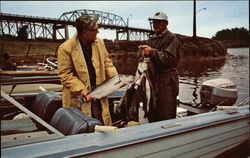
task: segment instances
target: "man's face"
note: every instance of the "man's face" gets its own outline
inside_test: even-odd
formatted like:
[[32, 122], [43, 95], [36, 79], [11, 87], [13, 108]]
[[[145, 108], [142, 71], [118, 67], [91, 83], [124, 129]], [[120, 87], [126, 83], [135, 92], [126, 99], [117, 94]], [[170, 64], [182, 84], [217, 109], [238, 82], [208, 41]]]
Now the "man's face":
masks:
[[99, 34], [98, 25], [97, 24], [93, 26], [88, 28], [89, 29], [85, 29], [83, 32], [82, 38], [84, 38], [84, 40], [89, 41], [87, 42], [92, 43], [96, 40], [97, 36], [98, 32]]
[[159, 33], [163, 32], [166, 28], [167, 24], [167, 22], [162, 20], [153, 20], [153, 28], [155, 32]]

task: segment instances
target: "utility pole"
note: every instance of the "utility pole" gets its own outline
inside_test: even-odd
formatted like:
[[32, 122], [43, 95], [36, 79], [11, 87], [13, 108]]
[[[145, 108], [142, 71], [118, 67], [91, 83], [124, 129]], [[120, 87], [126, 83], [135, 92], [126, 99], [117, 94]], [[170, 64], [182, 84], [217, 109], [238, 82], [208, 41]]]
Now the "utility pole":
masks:
[[193, 7], [193, 37], [196, 37], [196, 0], [194, 0]]

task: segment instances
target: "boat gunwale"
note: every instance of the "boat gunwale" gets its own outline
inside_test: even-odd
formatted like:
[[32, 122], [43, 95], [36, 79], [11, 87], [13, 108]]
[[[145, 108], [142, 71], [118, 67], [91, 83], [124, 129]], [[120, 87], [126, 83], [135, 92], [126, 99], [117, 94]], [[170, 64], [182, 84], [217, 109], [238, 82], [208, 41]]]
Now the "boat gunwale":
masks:
[[[92, 155], [95, 154], [102, 152], [109, 151], [115, 149], [117, 149], [129, 146], [157, 140], [168, 137], [193, 131], [214, 126], [223, 124], [227, 124], [236, 121], [241, 121], [246, 119], [249, 118], [249, 113], [245, 112], [247, 107], [249, 107], [249, 105], [246, 107], [242, 107], [238, 110], [243, 111], [243, 114], [238, 113], [240, 114], [233, 115], [227, 114], [230, 117], [225, 118], [224, 116], [223, 120], [219, 120], [207, 123], [202, 122], [202, 125], [196, 124], [192, 124], [187, 130], [187, 127], [182, 127], [182, 129], [168, 130], [167, 131], [163, 133], [163, 132], [157, 134], [145, 136], [143, 137], [131, 140], [117, 142], [115, 143], [97, 146], [97, 145], [88, 146], [83, 148], [77, 148], [62, 152], [58, 151], [57, 153], [52, 153], [45, 155], [46, 157], [51, 156], [51, 157], [60, 155], [67, 156], [71, 155], [71, 157], [86, 156]], [[190, 117], [194, 118], [197, 116], [206, 115], [209, 113], [205, 113], [203, 114], [195, 115]], [[226, 115], [225, 111], [215, 111], [215, 112], [219, 113], [218, 112], [222, 113], [222, 115]], [[79, 134], [78, 136], [87, 136], [85, 135]], [[70, 141], [70, 137], [75, 136], [73, 135], [69, 137], [68, 136], [69, 140], [67, 141]], [[176, 122], [180, 122], [181, 118], [179, 120], [180, 121], [174, 120]], [[188, 118], [187, 121], [191, 121]], [[135, 126], [133, 127], [137, 127], [139, 126]], [[168, 120], [165, 121], [169, 122]]]
[[[146, 136], [148, 137], [147, 139], [143, 138], [141, 138], [137, 141], [132, 142], [130, 141], [132, 143], [128, 143], [126, 144], [124, 143], [120, 145], [114, 147], [98, 150], [81, 154], [78, 154], [70, 156], [70, 157], [87, 156], [95, 154], [99, 152], [103, 152], [115, 149], [119, 149], [120, 148], [138, 144], [145, 143], [157, 140], [168, 137], [180, 134], [187, 133], [189, 132], [198, 130], [206, 128], [213, 126], [230, 123], [231, 122], [240, 120], [249, 118], [249, 115], [242, 115], [242, 116], [235, 118], [229, 118], [225, 120], [215, 122], [208, 125], [203, 125], [199, 127], [191, 128], [193, 129], [188, 129], [180, 131], [176, 131], [175, 133], [166, 134], [162, 135], [163, 134], [156, 134], [159, 136], [151, 136], [153, 137]], [[99, 146], [102, 148], [103, 148], [103, 146]], [[113, 147], [114, 145], [115, 144], [112, 144]], [[247, 139], [250, 140], [250, 138]], [[110, 146], [112, 146], [111, 145], [107, 145]], [[78, 150], [80, 150], [79, 148]]]

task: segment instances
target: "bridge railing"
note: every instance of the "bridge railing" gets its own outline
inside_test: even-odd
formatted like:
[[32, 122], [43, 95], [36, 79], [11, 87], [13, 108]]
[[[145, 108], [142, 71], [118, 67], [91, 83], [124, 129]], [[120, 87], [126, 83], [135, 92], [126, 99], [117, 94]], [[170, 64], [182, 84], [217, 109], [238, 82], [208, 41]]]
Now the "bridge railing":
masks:
[[98, 22], [98, 24], [103, 25], [116, 26], [120, 26], [127, 27], [127, 25], [122, 17], [111, 13], [105, 12], [94, 10], [83, 9], [81, 10], [76, 10], [69, 12], [65, 12], [60, 16], [59, 20], [65, 20], [73, 22], [75, 22], [76, 19], [83, 14], [87, 14], [94, 15], [99, 14], [100, 16]]

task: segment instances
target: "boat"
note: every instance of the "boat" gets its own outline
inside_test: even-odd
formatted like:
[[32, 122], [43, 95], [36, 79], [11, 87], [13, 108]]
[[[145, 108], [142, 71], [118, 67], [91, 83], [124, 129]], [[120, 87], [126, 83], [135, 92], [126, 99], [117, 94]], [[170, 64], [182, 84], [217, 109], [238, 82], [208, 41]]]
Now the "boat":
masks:
[[[15, 100], [14, 97], [20, 97], [22, 93], [18, 93], [9, 95], [1, 90], [1, 97], [10, 102], [30, 116], [34, 120], [48, 128], [41, 131], [32, 131], [7, 135], [1, 135], [1, 157], [5, 158], [12, 157], [71, 157], [124, 157], [128, 158], [141, 157], [162, 157], [166, 158], [171, 157], [219, 157], [231, 150], [243, 144], [249, 144], [250, 139], [249, 134], [249, 102], [248, 98], [238, 105], [224, 106], [220, 104], [211, 110], [202, 113], [189, 115], [186, 109], [179, 107], [179, 117], [173, 119], [150, 123], [145, 122], [134, 126], [127, 126], [110, 131], [96, 131], [89, 133], [83, 133], [71, 135], [62, 134], [58, 129], [56, 129], [47, 122], [40, 118], [31, 110], [27, 108]], [[119, 99], [124, 92], [123, 88], [108, 97], [113, 101]], [[28, 94], [24, 97], [30, 97]], [[185, 115], [180, 116], [183, 112]]]
[[53, 68], [57, 68], [58, 65], [57, 58], [51, 57], [50, 58], [46, 58], [46, 63], [47, 61], [48, 65], [52, 66]]

